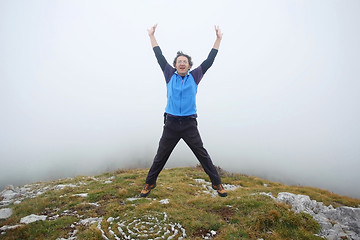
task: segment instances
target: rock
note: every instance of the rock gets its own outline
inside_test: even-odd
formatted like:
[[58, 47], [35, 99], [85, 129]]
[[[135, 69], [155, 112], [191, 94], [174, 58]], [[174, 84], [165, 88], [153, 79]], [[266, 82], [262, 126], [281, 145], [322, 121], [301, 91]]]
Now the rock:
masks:
[[264, 195], [269, 197], [273, 199], [274, 200], [276, 200], [275, 196], [274, 198], [271, 192], [267, 193], [261, 192], [263, 193], [259, 193], [259, 195]]
[[277, 201], [286, 203], [292, 206], [292, 210], [297, 213], [304, 212], [309, 214], [319, 223], [321, 227], [321, 231], [320, 236], [324, 237], [328, 239], [360, 239], [360, 208], [355, 208], [344, 206], [339, 207], [335, 209], [331, 206], [325, 206], [322, 202], [318, 202], [314, 200], [311, 200], [309, 196], [292, 194], [292, 193], [283, 192], [278, 194], [277, 198], [273, 197], [271, 193], [260, 193], [261, 195], [265, 195]]
[[7, 225], [5, 225], [1, 227], [0, 230], [3, 231], [14, 229], [23, 226], [21, 225], [15, 225], [11, 226]]
[[99, 207], [101, 205], [97, 203], [86, 203], [84, 204], [88, 204], [92, 206]]
[[293, 210], [297, 213], [301, 212], [305, 212], [310, 214], [315, 212], [319, 212], [321, 208], [322, 210], [323, 208], [322, 203], [318, 203], [314, 200], [312, 201], [309, 196], [303, 195], [297, 195], [289, 193], [283, 192], [278, 194], [277, 201], [283, 202], [292, 206]]
[[[194, 179], [197, 184], [202, 186], [205, 190], [201, 191], [207, 194], [209, 194], [213, 197], [217, 197], [218, 196], [217, 191], [212, 188], [212, 183], [210, 182], [208, 182], [203, 179]], [[224, 189], [228, 191], [232, 191], [237, 189], [242, 187], [238, 185], [224, 184], [223, 185]]]
[[19, 195], [19, 194], [12, 185], [8, 185], [0, 194], [0, 199], [2, 199], [0, 203], [0, 206], [6, 206], [12, 203], [16, 197], [17, 198]]
[[159, 201], [161, 205], [162, 204], [169, 204], [169, 199], [163, 199]]
[[84, 197], [84, 198], [88, 197], [88, 193], [81, 193], [79, 194], [73, 194], [72, 196]]
[[21, 203], [24, 199], [29, 198], [35, 198], [49, 190], [50, 190], [50, 187], [45, 187], [41, 189], [40, 186], [42, 185], [38, 184], [33, 184], [31, 185], [26, 185], [22, 187], [16, 187], [16, 188], [11, 185], [6, 187], [5, 190], [0, 193], [0, 199], [1, 199], [0, 203], [0, 207], [3, 207], [12, 204], [12, 203], [17, 204]]
[[242, 187], [238, 185], [224, 184], [223, 185], [224, 189], [230, 191], [237, 190], [235, 189]]
[[89, 218], [80, 220], [80, 222], [79, 222], [81, 225], [88, 226], [94, 223], [97, 223], [102, 221], [102, 218], [98, 218], [94, 217], [96, 218]]
[[47, 217], [48, 216], [42, 215], [38, 216], [40, 215], [31, 214], [31, 215], [21, 218], [20, 223], [25, 224], [27, 224], [38, 221], [45, 221]]
[[[343, 233], [342, 229], [346, 231], [347, 234], [352, 233], [350, 234], [356, 233], [358, 237], [359, 240], [360, 238], [360, 208], [355, 208], [343, 206], [342, 206], [335, 209], [327, 209], [321, 213], [327, 218], [338, 223], [341, 229], [340, 233]], [[337, 225], [336, 223], [333, 228]]]
[[2, 208], [4, 209], [0, 209], [0, 219], [5, 219], [9, 218], [12, 214], [13, 213], [12, 209], [8, 208]]
[[138, 198], [134, 197], [136, 198], [128, 198], [125, 200], [130, 201], [132, 201], [130, 202], [135, 201], [140, 199], [142, 198]]
[[53, 187], [54, 190], [61, 190], [67, 187], [69, 187], [73, 188], [77, 187], [77, 185], [71, 184], [60, 184]]
[[197, 184], [203, 184], [207, 182], [203, 179], [194, 179]]

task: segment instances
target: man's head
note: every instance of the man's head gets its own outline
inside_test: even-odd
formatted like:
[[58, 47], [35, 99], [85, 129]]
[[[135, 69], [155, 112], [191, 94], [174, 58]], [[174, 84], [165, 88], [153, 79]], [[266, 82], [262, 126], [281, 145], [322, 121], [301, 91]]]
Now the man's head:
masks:
[[177, 55], [174, 60], [173, 65], [176, 69], [179, 75], [181, 76], [185, 76], [190, 68], [191, 68], [193, 64], [190, 56], [178, 50]]

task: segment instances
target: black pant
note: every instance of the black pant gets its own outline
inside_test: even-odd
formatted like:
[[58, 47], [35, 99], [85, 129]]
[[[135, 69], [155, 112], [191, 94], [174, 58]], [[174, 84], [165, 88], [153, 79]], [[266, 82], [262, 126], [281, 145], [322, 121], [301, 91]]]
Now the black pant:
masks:
[[221, 180], [219, 175], [209, 155], [203, 145], [197, 126], [197, 120], [194, 118], [182, 118], [170, 117], [168, 116], [165, 123], [161, 139], [160, 140], [158, 149], [152, 165], [149, 171], [146, 179], [146, 183], [151, 185], [155, 183], [159, 174], [163, 168], [167, 161], [171, 153], [181, 138], [183, 139], [190, 148], [197, 158], [201, 164], [203, 168], [210, 178], [212, 184], [216, 185], [221, 184]]

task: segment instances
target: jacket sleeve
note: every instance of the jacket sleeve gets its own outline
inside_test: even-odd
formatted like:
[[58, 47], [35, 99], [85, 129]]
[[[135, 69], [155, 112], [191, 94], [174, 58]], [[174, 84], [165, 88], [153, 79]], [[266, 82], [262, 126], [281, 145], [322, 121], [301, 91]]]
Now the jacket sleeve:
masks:
[[202, 64], [198, 67], [195, 69], [191, 71], [191, 73], [193, 76], [196, 83], [197, 84], [199, 84], [205, 73], [212, 65], [217, 54], [218, 50], [213, 48], [212, 48], [206, 60], [202, 62]]
[[167, 61], [163, 55], [161, 50], [159, 46], [155, 46], [153, 49], [154, 52], [158, 62], [163, 72], [165, 69], [166, 64], [167, 66]]
[[166, 82], [167, 83], [170, 81], [171, 77], [174, 73], [177, 70], [171, 66], [167, 61], [163, 55], [161, 50], [159, 46], [155, 46], [153, 49], [154, 52], [158, 62], [163, 72]]
[[211, 67], [218, 52], [218, 50], [213, 48], [212, 48], [206, 60], [201, 64], [202, 72], [204, 75], [206, 71]]

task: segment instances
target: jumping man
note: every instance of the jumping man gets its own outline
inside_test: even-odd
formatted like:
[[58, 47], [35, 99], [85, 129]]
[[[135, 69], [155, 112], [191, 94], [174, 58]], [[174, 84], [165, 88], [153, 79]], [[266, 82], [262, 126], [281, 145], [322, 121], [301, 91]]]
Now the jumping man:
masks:
[[154, 53], [165, 77], [167, 89], [167, 104], [164, 116], [164, 126], [158, 149], [152, 165], [148, 173], [146, 180], [146, 184], [141, 192], [140, 196], [144, 197], [148, 196], [151, 190], [156, 187], [156, 181], [159, 174], [163, 168], [173, 150], [181, 138], [183, 139], [195, 155], [210, 178], [213, 187], [222, 198], [228, 195], [221, 183], [221, 179], [209, 155], [203, 145], [197, 126], [197, 122], [196, 95], [198, 86], [205, 73], [211, 66], [217, 54], [223, 34], [218, 26], [215, 26], [216, 38], [215, 42], [206, 60], [198, 67], [190, 71], [193, 64], [190, 56], [178, 51], [173, 63], [173, 68], [167, 61], [163, 55], [154, 35], [157, 25], [154, 25], [152, 28], [148, 29], [148, 33]]

